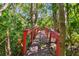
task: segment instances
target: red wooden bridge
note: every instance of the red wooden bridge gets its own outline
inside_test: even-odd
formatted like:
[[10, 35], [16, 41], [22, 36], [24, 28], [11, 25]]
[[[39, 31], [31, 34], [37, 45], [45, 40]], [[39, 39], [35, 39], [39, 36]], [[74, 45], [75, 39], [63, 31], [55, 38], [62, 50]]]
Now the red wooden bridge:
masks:
[[[33, 41], [38, 33], [39, 32], [43, 31], [38, 27], [36, 27], [32, 29], [25, 29], [23, 32], [23, 44], [22, 51], [22, 55], [26, 55], [27, 51], [27, 46], [26, 48], [27, 40], [28, 39], [26, 39], [28, 34], [29, 36], [30, 34], [30, 46], [33, 42]], [[60, 55], [60, 46], [59, 37], [59, 33], [53, 30], [46, 28], [45, 27], [44, 31], [46, 35], [46, 36], [49, 40], [49, 44], [51, 48], [51, 43], [52, 45], [53, 41], [55, 41], [56, 47], [55, 52], [56, 50], [55, 55], [58, 56]], [[50, 55], [52, 53], [50, 50]]]

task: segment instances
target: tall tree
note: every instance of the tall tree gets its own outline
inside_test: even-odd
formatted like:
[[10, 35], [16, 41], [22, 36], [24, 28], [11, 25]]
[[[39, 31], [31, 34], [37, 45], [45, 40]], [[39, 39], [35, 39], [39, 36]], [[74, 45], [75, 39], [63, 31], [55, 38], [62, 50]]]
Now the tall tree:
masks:
[[65, 19], [65, 13], [64, 8], [64, 4], [60, 3], [62, 4], [58, 4], [59, 6], [59, 25], [60, 37], [60, 46], [61, 56], [65, 55], [64, 54], [65, 48], [65, 40], [66, 32]]
[[39, 6], [35, 3], [31, 3], [30, 13], [31, 15], [31, 19], [32, 25], [33, 27], [36, 23], [37, 19], [37, 6]]
[[5, 5], [1, 8], [0, 6], [0, 16], [1, 16], [3, 11], [7, 8], [9, 4], [3, 4]]
[[11, 55], [11, 51], [10, 42], [10, 36], [9, 29], [7, 29], [6, 38], [6, 46], [5, 44], [6, 55], [10, 56]]

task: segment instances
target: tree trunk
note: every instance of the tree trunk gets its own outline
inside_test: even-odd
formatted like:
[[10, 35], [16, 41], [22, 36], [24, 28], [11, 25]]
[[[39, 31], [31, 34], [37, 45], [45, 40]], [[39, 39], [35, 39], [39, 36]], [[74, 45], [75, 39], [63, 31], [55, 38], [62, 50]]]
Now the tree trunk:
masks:
[[3, 4], [5, 5], [1, 8], [0, 9], [0, 17], [2, 15], [2, 11], [3, 11], [7, 8], [9, 4]]
[[66, 32], [65, 19], [65, 17], [64, 6], [65, 5], [61, 3], [60, 5], [59, 3], [59, 25], [60, 37], [60, 51], [61, 51], [60, 55], [63, 56], [65, 51], [65, 42]]
[[7, 35], [6, 39], [6, 43], [5, 47], [6, 55], [9, 56], [11, 55], [11, 51], [10, 44], [10, 39], [9, 30], [7, 30], [7, 32], [6, 37]]
[[37, 4], [33, 3], [31, 3], [30, 13], [31, 15], [31, 19], [32, 25], [33, 27], [36, 23], [37, 19]]

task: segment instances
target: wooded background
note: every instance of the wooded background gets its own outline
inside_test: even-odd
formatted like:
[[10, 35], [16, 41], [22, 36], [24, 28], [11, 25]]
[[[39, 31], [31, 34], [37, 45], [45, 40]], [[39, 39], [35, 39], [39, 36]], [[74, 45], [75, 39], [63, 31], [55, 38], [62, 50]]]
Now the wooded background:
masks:
[[[47, 4], [41, 3], [37, 4], [35, 3], [24, 4], [20, 3], [2, 4], [0, 3], [0, 16], [1, 14], [0, 19], [0, 55], [14, 55], [18, 54], [16, 52], [17, 50], [16, 45], [18, 40], [18, 36], [20, 36], [22, 39], [23, 35], [23, 30], [26, 28], [31, 28], [36, 25], [37, 25], [42, 29], [46, 28], [44, 27], [47, 26], [49, 28], [53, 28], [58, 32], [60, 33], [60, 41], [61, 51], [61, 55], [79, 55], [79, 4], [73, 3], [75, 4], [58, 4], [52, 3], [54, 4], [46, 3]], [[1, 9], [2, 9], [4, 10], [1, 11]]]

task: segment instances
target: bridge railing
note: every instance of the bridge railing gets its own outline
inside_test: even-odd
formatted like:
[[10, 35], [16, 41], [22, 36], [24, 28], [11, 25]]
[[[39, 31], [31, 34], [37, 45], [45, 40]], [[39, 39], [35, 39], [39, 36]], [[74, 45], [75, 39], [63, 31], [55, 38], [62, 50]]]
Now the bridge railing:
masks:
[[[27, 51], [27, 46], [26, 48], [27, 40], [27, 36], [29, 33], [30, 37], [30, 44], [32, 44], [32, 43], [35, 38], [35, 37], [40, 30], [41, 32], [40, 28], [34, 28], [32, 29], [25, 29], [23, 32], [23, 41], [22, 54], [25, 55]], [[46, 35], [50, 42], [50, 44], [53, 42], [51, 42], [54, 38], [56, 41], [55, 45], [56, 43], [56, 54], [55, 52], [56, 56], [59, 56], [60, 54], [60, 47], [59, 34], [58, 32], [50, 30], [47, 28], [45, 28], [45, 31]], [[49, 33], [50, 33], [50, 34], [49, 35]]]

